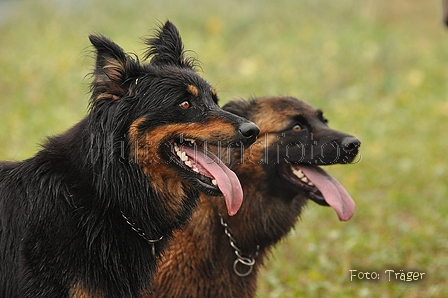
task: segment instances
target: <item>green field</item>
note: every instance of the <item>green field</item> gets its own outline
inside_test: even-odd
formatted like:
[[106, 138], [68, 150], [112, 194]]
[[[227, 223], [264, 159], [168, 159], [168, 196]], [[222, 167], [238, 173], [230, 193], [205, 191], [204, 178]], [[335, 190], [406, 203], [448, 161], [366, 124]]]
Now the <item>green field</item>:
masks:
[[[351, 133], [362, 139], [361, 162], [347, 166], [332, 166], [329, 170], [346, 188], [357, 203], [356, 215], [348, 222], [341, 224], [333, 210], [310, 203], [293, 232], [276, 247], [260, 276], [258, 297], [448, 297], [448, 100], [448, 29], [442, 25], [440, 1], [307, 0], [263, 1], [258, 0], [194, 1], [75, 1], [18, 1], [0, 1], [0, 159], [20, 160], [32, 156], [47, 136], [60, 133], [81, 119], [87, 111], [88, 89], [93, 62], [87, 35], [97, 31], [111, 38], [128, 51], [140, 54], [145, 50], [140, 38], [152, 33], [155, 25], [168, 19], [176, 24], [190, 53], [202, 62], [202, 75], [218, 90], [222, 104], [233, 98], [272, 95], [293, 95], [323, 109], [332, 127]], [[423, 280], [410, 282], [387, 279], [386, 270], [423, 272]], [[380, 273], [381, 281], [350, 280], [350, 270]]]

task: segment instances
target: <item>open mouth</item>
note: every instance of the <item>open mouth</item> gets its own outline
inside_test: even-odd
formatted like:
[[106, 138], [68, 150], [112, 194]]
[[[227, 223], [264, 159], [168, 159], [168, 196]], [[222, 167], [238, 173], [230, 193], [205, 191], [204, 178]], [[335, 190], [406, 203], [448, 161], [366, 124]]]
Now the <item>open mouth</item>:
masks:
[[321, 205], [330, 206], [335, 210], [340, 220], [345, 221], [349, 220], [354, 215], [355, 203], [343, 186], [334, 178], [321, 168], [317, 166], [304, 165], [300, 164], [282, 164], [280, 174], [281, 172], [282, 177], [308, 195], [311, 200]]
[[227, 206], [228, 214], [232, 216], [237, 213], [242, 203], [243, 195], [241, 184], [235, 173], [228, 168], [221, 160], [209, 151], [203, 148], [204, 141], [189, 138], [181, 138], [170, 141], [170, 148], [167, 152], [172, 162], [182, 171], [184, 177], [193, 183], [201, 191], [208, 195], [217, 196], [223, 196]]

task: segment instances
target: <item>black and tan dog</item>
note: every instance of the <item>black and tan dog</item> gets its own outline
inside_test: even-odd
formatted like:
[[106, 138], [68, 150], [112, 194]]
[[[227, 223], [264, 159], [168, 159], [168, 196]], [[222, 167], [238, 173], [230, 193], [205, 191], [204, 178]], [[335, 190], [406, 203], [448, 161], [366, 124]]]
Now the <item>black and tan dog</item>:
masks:
[[214, 89], [193, 70], [194, 61], [185, 57], [179, 33], [172, 23], [167, 22], [158, 32], [156, 37], [147, 40], [148, 50], [145, 57], [151, 61], [143, 65], [133, 56], [124, 53], [118, 45], [100, 35], [89, 36], [96, 51], [96, 63], [93, 77], [90, 113], [70, 130], [49, 140], [35, 156], [22, 162], [0, 163], [0, 296], [4, 298], [24, 297], [116, 297], [120, 298], [141, 297], [149, 288], [157, 257], [175, 229], [180, 227], [191, 215], [200, 195], [224, 196], [228, 214], [234, 215], [241, 205], [242, 191], [236, 175], [214, 157], [202, 149], [203, 144], [224, 144], [247, 145], [253, 142], [258, 132], [258, 127], [245, 119], [220, 109]]
[[331, 164], [344, 164], [353, 162], [358, 153], [360, 143], [358, 139], [339, 131], [330, 129], [321, 111], [314, 108], [307, 103], [291, 97], [274, 97], [232, 102], [222, 107], [226, 110], [247, 118], [257, 124], [261, 130], [258, 140], [246, 150], [226, 148], [220, 152], [224, 162], [228, 162], [241, 181], [245, 196], [241, 209], [237, 215], [231, 218], [225, 214], [224, 205], [218, 201], [203, 198], [187, 228], [176, 232], [174, 237], [159, 264], [158, 270], [154, 278], [154, 295], [150, 297], [254, 297], [256, 293], [256, 282], [258, 269], [268, 251], [293, 228], [304, 206], [310, 199], [322, 205], [330, 205], [336, 212], [340, 220], [349, 220], [354, 212], [355, 204], [342, 185], [323, 170], [320, 166]]

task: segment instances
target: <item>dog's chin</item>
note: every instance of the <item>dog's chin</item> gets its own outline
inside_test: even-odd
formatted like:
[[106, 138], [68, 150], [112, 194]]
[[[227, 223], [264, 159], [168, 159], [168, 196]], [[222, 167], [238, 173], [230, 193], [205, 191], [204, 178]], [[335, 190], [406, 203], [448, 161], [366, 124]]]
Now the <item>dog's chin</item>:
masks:
[[299, 192], [304, 194], [310, 199], [316, 203], [323, 206], [329, 206], [329, 205], [324, 198], [321, 192], [316, 188], [312, 182], [308, 180], [303, 174], [301, 174], [291, 167], [290, 163], [283, 163], [278, 166], [278, 170], [281, 177], [285, 180], [295, 189]]

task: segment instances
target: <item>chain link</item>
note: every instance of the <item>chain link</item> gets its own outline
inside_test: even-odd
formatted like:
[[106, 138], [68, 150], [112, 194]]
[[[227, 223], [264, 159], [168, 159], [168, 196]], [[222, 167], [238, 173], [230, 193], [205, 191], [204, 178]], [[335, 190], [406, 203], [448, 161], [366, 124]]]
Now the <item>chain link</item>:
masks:
[[152, 254], [155, 258], [156, 253], [155, 248], [155, 244], [164, 238], [163, 237], [162, 235], [159, 239], [150, 239], [146, 234], [141, 228], [137, 227], [136, 223], [132, 222], [123, 212], [121, 212], [122, 216], [125, 220], [128, 225], [140, 236], [145, 240], [151, 245]]
[[[242, 251], [238, 247], [234, 238], [231, 233], [227, 223], [224, 220], [222, 214], [219, 214], [220, 218], [220, 223], [224, 228], [224, 232], [227, 236], [229, 238], [229, 242], [231, 246], [234, 250], [235, 256], [236, 254], [236, 259], [233, 265], [233, 269], [236, 274], [241, 277], [248, 276], [252, 271], [256, 261], [255, 259], [258, 255], [259, 250], [259, 246], [258, 244], [254, 256], [250, 255], [246, 257]], [[249, 267], [245, 272], [239, 271], [238, 266], [239, 262], [242, 265]]]

